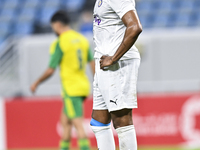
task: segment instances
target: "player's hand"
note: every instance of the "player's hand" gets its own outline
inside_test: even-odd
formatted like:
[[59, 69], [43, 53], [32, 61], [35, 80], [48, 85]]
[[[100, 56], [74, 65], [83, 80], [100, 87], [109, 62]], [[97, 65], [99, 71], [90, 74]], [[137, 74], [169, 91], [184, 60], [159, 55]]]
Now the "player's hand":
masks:
[[100, 69], [106, 69], [103, 67], [109, 66], [115, 63], [113, 61], [112, 59], [112, 56], [104, 55], [100, 58]]
[[38, 85], [37, 83], [33, 83], [30, 88], [31, 92], [34, 93], [35, 93], [36, 90]]

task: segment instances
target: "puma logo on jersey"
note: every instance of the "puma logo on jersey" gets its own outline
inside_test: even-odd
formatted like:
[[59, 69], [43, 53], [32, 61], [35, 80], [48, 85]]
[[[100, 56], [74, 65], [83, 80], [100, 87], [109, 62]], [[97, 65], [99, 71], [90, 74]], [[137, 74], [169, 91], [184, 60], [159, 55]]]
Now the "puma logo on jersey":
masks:
[[109, 101], [112, 103], [116, 104], [117, 106], [117, 98], [115, 101], [111, 100]]

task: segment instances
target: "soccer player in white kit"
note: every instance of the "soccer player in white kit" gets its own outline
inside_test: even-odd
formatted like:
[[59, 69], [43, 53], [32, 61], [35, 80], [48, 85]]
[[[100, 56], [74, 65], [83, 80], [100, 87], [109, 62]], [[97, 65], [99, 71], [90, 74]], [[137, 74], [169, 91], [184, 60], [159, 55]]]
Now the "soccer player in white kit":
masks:
[[140, 63], [140, 56], [138, 51], [134, 44], [142, 30], [142, 27], [135, 8], [135, 0], [97, 0], [94, 9], [94, 19], [93, 26], [95, 49], [95, 74], [93, 86], [93, 109], [92, 118], [90, 124], [92, 129], [96, 136], [98, 148], [100, 150], [115, 150], [115, 145], [112, 130], [111, 132], [110, 123], [112, 119], [114, 127], [118, 134], [120, 150], [137, 150], [137, 145], [135, 129], [132, 120], [132, 109], [137, 107], [136, 84], [137, 82], [138, 70]]

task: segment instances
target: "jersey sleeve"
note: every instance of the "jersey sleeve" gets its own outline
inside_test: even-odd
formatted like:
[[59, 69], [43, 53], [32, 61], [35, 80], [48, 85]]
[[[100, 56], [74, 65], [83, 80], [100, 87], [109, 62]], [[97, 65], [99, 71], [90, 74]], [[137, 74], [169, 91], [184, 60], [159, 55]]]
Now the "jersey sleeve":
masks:
[[136, 10], [135, 7], [135, 0], [110, 0], [110, 4], [111, 8], [115, 11], [117, 15], [121, 18], [129, 11], [132, 10]]
[[88, 62], [90, 62], [94, 60], [92, 50], [91, 52], [91, 48], [89, 48], [88, 53]]
[[54, 69], [59, 65], [63, 55], [63, 53], [59, 45], [59, 42], [57, 41], [53, 43], [52, 44], [50, 48], [50, 58], [49, 67]]

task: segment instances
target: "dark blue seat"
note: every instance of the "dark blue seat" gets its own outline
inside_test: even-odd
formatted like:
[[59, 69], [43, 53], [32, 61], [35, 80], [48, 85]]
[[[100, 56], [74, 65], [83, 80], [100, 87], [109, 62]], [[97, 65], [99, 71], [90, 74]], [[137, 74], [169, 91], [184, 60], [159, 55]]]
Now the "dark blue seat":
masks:
[[33, 31], [33, 23], [25, 22], [20, 22], [16, 24], [15, 24], [13, 33], [19, 35], [24, 35], [31, 34]]
[[149, 13], [149, 14], [139, 16], [141, 23], [143, 27], [144, 28], [148, 28], [152, 27], [154, 19], [153, 15]]
[[194, 3], [194, 11], [199, 11], [200, 9], [200, 0], [195, 0]]
[[0, 47], [3, 42], [4, 42], [5, 38], [6, 37], [1, 37], [0, 35]]
[[3, 44], [3, 41], [7, 38], [10, 33], [10, 24], [8, 23], [0, 23], [0, 46], [2, 42]]
[[44, 3], [44, 7], [59, 7], [60, 5], [60, 1], [58, 0], [46, 0]]
[[9, 33], [11, 29], [10, 28], [10, 23], [6, 23], [2, 22], [1, 24], [0, 22], [0, 34], [1, 36], [4, 35], [10, 34]]
[[181, 0], [179, 7], [179, 10], [183, 12], [183, 11], [190, 12], [194, 10], [195, 6], [195, 0]]
[[43, 4], [43, 1], [39, 0], [25, 0], [24, 3], [24, 8], [28, 8], [33, 9], [37, 7], [38, 7], [38, 6]]
[[192, 18], [192, 19], [190, 23], [191, 26], [195, 26], [200, 27], [200, 10], [197, 10], [193, 13]]
[[49, 25], [51, 16], [59, 9], [56, 7], [46, 7], [43, 9], [41, 9], [41, 12], [39, 16], [38, 15], [39, 22], [43, 25]]
[[166, 26], [167, 27], [174, 27], [175, 26], [175, 22], [177, 13], [173, 11], [174, 12], [169, 13], [168, 16], [168, 20]]
[[3, 9], [0, 14], [0, 22], [10, 22], [10, 21], [15, 19], [16, 15], [16, 11], [13, 9]]
[[66, 10], [66, 11], [71, 12], [75, 12], [80, 11], [83, 6], [85, 2], [85, 0], [69, 0], [65, 1], [65, 0], [61, 2], [64, 4], [65, 4]]
[[168, 12], [174, 11], [174, 8], [175, 10], [177, 6], [176, 3], [172, 0], [160, 0], [162, 1], [158, 0], [157, 3], [157, 7], [159, 12], [166, 13], [170, 13]]
[[20, 4], [20, 0], [6, 0], [4, 3], [3, 8], [6, 9], [14, 9]]
[[26, 8], [22, 10], [21, 11], [18, 16], [18, 20], [17, 18], [18, 22], [31, 22], [35, 20], [36, 16], [36, 9], [30, 8], [28, 9]]
[[80, 32], [84, 34], [85, 33], [91, 32], [92, 34], [93, 28], [93, 24], [88, 22], [89, 23], [86, 23], [82, 24], [80, 28]]
[[189, 25], [191, 18], [191, 14], [186, 12], [187, 13], [178, 13], [176, 16], [175, 22], [175, 26], [181, 27], [179, 26], [181, 26], [185, 27]]
[[[191, 15], [190, 21], [188, 25], [188, 26], [192, 27], [190, 26], [196, 26], [198, 18], [198, 14], [195, 13], [197, 12], [192, 12]], [[200, 12], [199, 11], [199, 13], [200, 13]]]
[[0, 14], [2, 9], [3, 9], [4, 1], [5, 0], [0, 0]]
[[153, 2], [149, 1], [148, 1], [140, 0], [142, 1], [138, 1], [136, 5], [136, 7], [137, 11], [144, 12], [150, 12], [154, 11], [155, 6]]
[[154, 20], [153, 27], [166, 27], [169, 21], [169, 14], [165, 13], [162, 13], [155, 15]]

